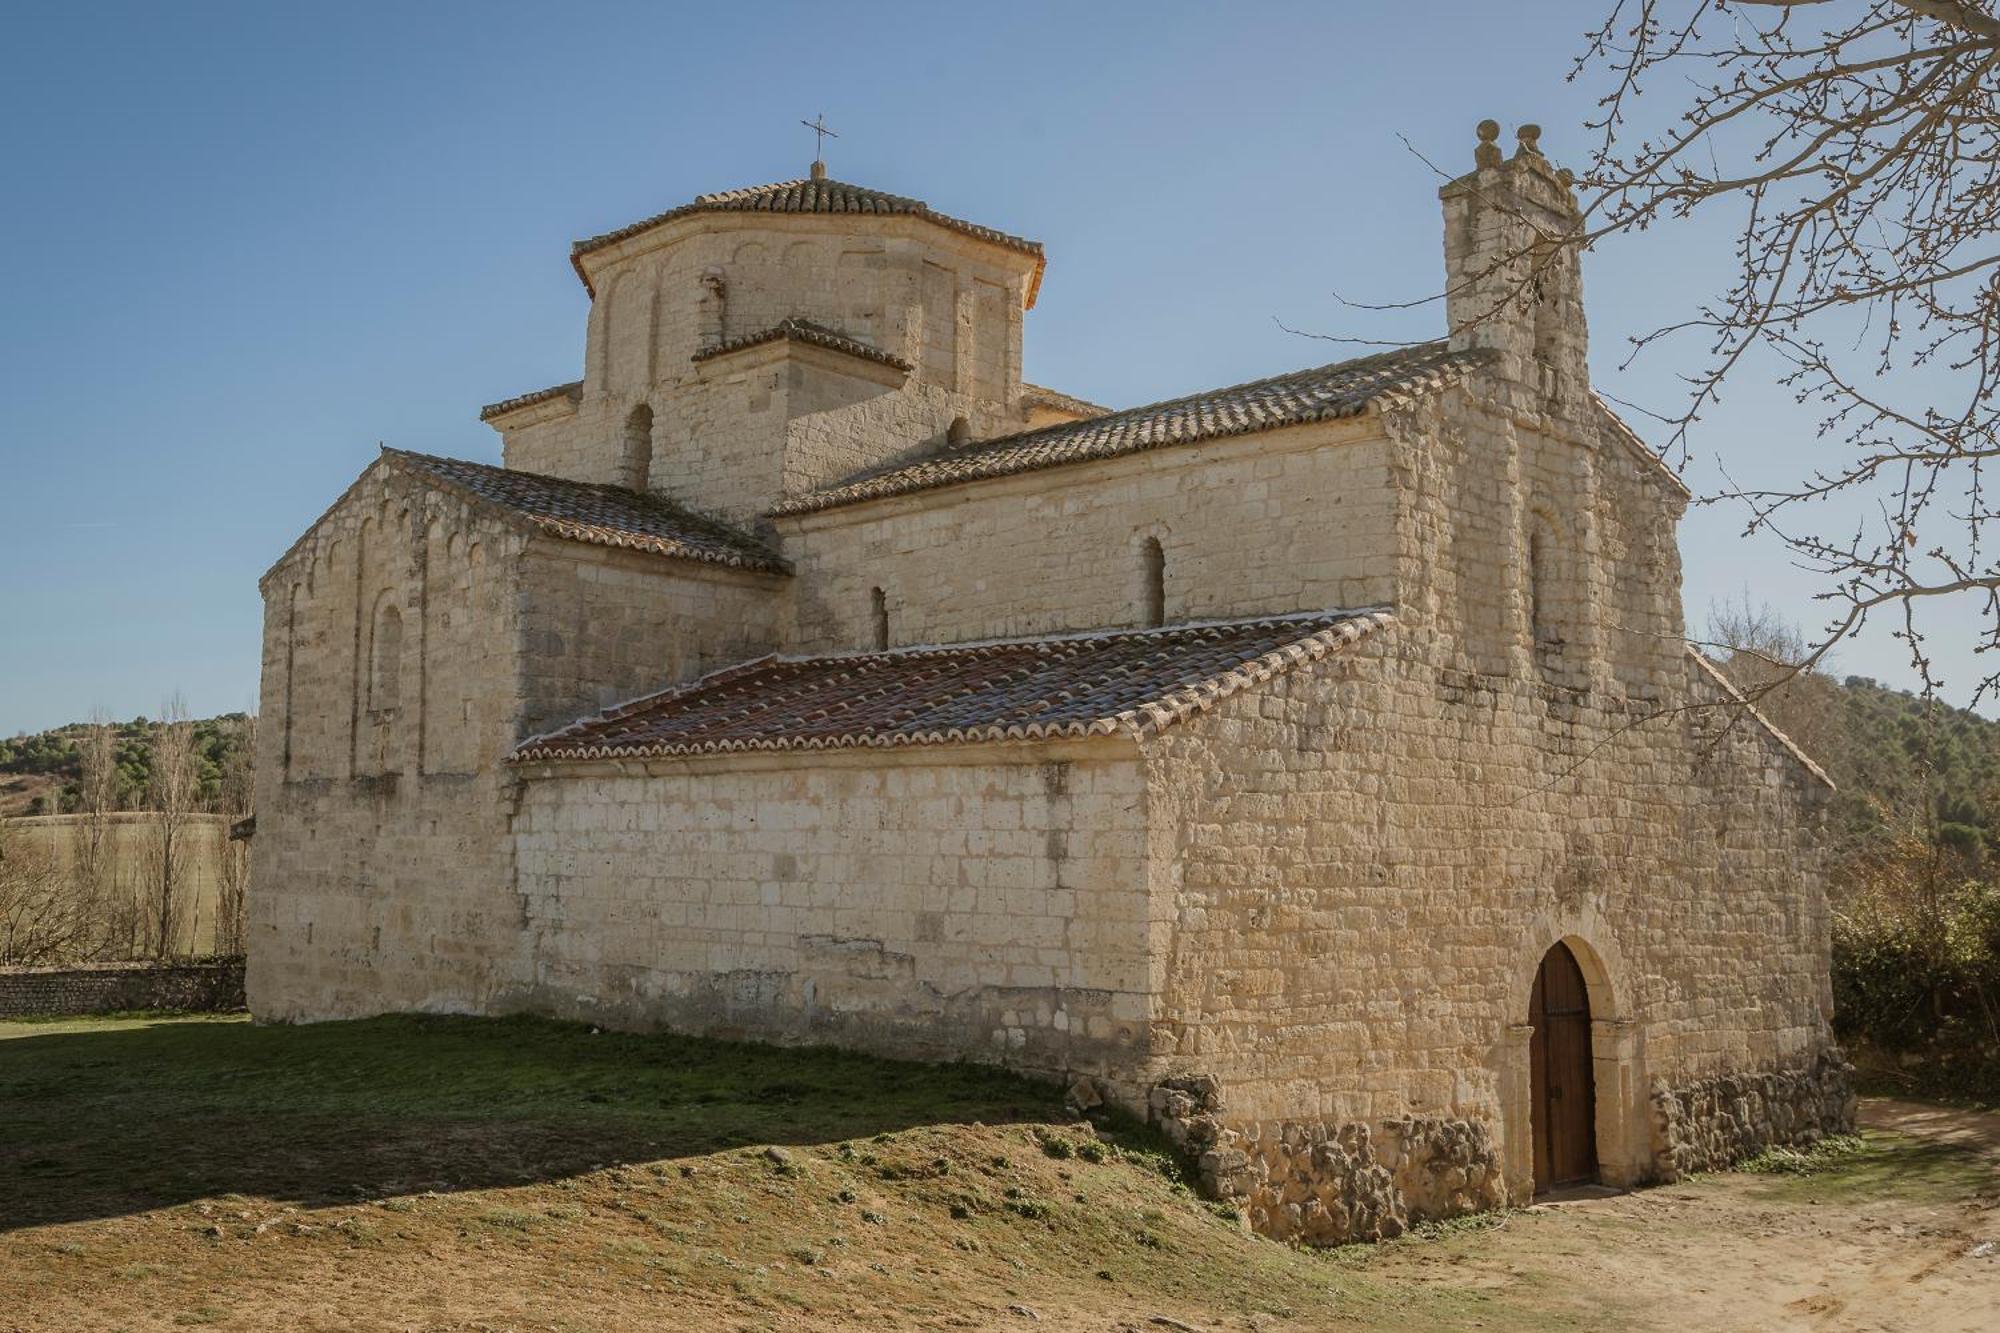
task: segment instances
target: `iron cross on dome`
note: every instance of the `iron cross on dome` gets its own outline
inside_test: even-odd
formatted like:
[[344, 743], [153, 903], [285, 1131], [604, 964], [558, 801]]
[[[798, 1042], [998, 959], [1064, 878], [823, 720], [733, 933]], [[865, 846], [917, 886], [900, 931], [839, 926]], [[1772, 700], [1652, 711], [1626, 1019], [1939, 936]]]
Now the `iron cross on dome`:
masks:
[[823, 144], [826, 137], [839, 137], [837, 133], [823, 124], [823, 113], [818, 113], [813, 121], [800, 120], [802, 125], [814, 131], [816, 136], [815, 159], [812, 165], [811, 173], [812, 179], [825, 179], [826, 170], [823, 155]]

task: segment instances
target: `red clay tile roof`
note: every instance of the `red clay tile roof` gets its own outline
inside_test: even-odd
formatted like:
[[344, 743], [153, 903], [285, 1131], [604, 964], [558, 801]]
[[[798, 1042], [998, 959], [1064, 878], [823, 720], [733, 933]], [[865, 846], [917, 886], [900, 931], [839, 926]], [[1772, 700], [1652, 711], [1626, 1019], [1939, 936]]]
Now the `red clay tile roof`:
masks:
[[512, 757], [518, 762], [658, 757], [736, 751], [807, 750], [1146, 734], [1206, 708], [1218, 700], [1336, 650], [1389, 621], [1385, 611], [1332, 611], [1238, 621], [804, 658], [767, 656], [621, 706], [521, 744]]
[[686, 510], [658, 496], [611, 485], [592, 484], [465, 461], [385, 448], [382, 457], [389, 465], [476, 504], [505, 511], [549, 535], [585, 543], [630, 549], [707, 563], [772, 572], [789, 572], [782, 558], [750, 536], [719, 521]]
[[923, 201], [829, 179], [797, 179], [760, 186], [701, 195], [689, 203], [615, 230], [572, 243], [572, 263], [588, 290], [592, 286], [581, 262], [583, 256], [678, 218], [705, 212], [760, 212], [798, 214], [850, 214], [910, 216], [1036, 257], [1038, 263], [1025, 304], [1033, 307], [1045, 261], [1040, 243], [934, 211]]
[[478, 414], [483, 421], [537, 403], [560, 397], [566, 397], [574, 401], [580, 400], [582, 392], [582, 381], [573, 381], [514, 397], [484, 406]]
[[1446, 384], [1489, 356], [1483, 351], [1452, 352], [1443, 341], [1406, 348], [962, 446], [835, 485], [780, 504], [772, 512], [777, 515], [797, 514], [968, 482], [1305, 423], [1359, 415], [1383, 398]]
[[701, 362], [747, 348], [782, 339], [804, 343], [845, 353], [884, 364], [906, 372], [912, 369], [910, 363], [895, 355], [803, 319], [789, 318], [769, 328], [728, 339], [713, 347], [697, 351], [689, 360]]

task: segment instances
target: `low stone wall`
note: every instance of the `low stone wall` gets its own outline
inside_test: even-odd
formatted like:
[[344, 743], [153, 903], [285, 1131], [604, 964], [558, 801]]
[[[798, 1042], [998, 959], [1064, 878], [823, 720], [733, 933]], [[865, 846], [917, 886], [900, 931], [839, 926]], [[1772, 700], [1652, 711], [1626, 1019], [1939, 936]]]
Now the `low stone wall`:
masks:
[[[1203, 1193], [1242, 1206], [1254, 1231], [1275, 1239], [1322, 1246], [1394, 1238], [1418, 1221], [1447, 1218], [1505, 1206], [1509, 1201], [1503, 1154], [1486, 1123], [1454, 1118], [1406, 1116], [1371, 1124], [1292, 1121], [1227, 1125], [1222, 1087], [1211, 1075], [1168, 1078], [1150, 1090], [1148, 1115], [1174, 1145], [1194, 1160]], [[1658, 1082], [1652, 1092], [1652, 1162], [1644, 1180], [1670, 1182], [1694, 1172], [1721, 1169], [1772, 1146], [1805, 1146], [1833, 1133], [1853, 1132], [1856, 1108], [1851, 1067], [1837, 1048], [1804, 1067], [1711, 1077], [1675, 1088]]]
[[1695, 1172], [1721, 1169], [1772, 1146], [1808, 1146], [1829, 1134], [1853, 1132], [1857, 1105], [1852, 1084], [1853, 1068], [1836, 1047], [1821, 1054], [1809, 1067], [1717, 1076], [1675, 1088], [1656, 1082], [1651, 1094], [1654, 1155], [1660, 1181], [1670, 1182]]
[[135, 1010], [229, 1011], [244, 1008], [244, 960], [241, 956], [164, 964], [141, 962], [91, 964], [49, 968], [0, 968], [0, 1018], [88, 1014]]
[[1254, 1230], [1271, 1238], [1320, 1245], [1394, 1238], [1415, 1221], [1453, 1217], [1504, 1205], [1508, 1198], [1500, 1152], [1483, 1123], [1433, 1117], [1400, 1117], [1377, 1124], [1283, 1121], [1224, 1128], [1220, 1117], [1224, 1109], [1219, 1082], [1204, 1075], [1165, 1080], [1150, 1093], [1149, 1111], [1168, 1139], [1195, 1158], [1202, 1187], [1210, 1196], [1242, 1205]]

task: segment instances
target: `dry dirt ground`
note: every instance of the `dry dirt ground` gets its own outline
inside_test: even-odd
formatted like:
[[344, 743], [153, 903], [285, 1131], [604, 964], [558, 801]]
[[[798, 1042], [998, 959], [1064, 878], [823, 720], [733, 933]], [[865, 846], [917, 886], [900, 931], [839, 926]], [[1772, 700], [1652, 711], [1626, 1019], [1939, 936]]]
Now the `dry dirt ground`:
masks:
[[1045, 1089], [990, 1071], [909, 1066], [835, 1054], [606, 1034], [551, 1023], [401, 1019], [281, 1030], [216, 1019], [0, 1023], [0, 1331], [218, 1329], [504, 1331], [979, 1329], [1175, 1330], [1456, 1329], [2000, 1329], [2000, 1117], [1885, 1101], [1866, 1104], [1867, 1134], [1828, 1152], [1626, 1195], [1579, 1199], [1434, 1227], [1390, 1244], [1311, 1253], [1261, 1241], [1192, 1196], [1141, 1126], [1071, 1122]]

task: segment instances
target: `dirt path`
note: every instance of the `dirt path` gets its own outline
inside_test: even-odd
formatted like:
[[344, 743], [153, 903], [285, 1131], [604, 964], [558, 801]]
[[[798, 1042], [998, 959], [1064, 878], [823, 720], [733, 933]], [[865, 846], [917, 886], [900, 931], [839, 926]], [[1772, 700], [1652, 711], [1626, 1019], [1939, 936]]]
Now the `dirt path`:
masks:
[[1629, 1194], [1539, 1206], [1430, 1254], [1413, 1247], [1388, 1247], [1364, 1266], [1370, 1274], [1454, 1285], [1487, 1283], [1497, 1296], [1524, 1298], [1532, 1288], [1546, 1293], [1551, 1311], [1597, 1308], [1610, 1321], [1641, 1328], [1720, 1330], [1928, 1330], [1990, 1333], [2000, 1322], [2000, 1116], [1883, 1100], [1863, 1107], [1870, 1148], [1851, 1162], [1810, 1177], [1734, 1173]]

